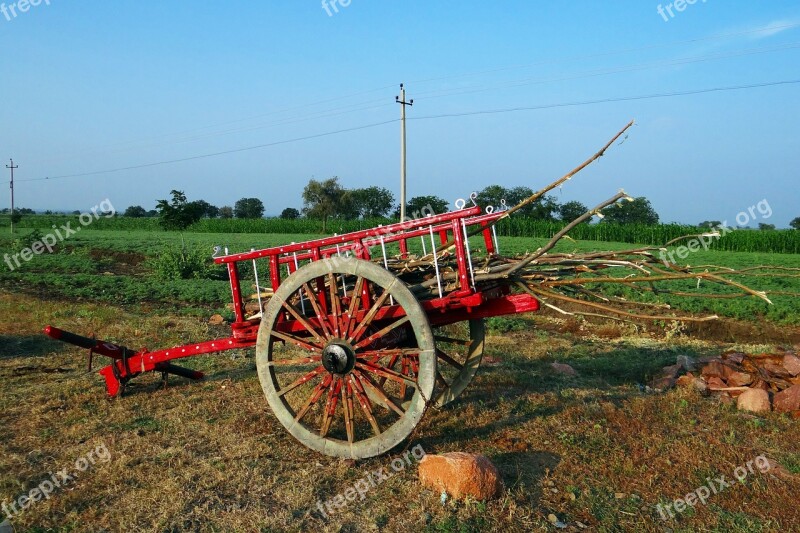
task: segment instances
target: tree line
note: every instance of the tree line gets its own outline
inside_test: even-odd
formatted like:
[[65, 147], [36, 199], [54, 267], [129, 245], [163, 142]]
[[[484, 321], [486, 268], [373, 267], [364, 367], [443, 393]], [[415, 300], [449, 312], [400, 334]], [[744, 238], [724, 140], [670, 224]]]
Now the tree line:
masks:
[[[337, 176], [324, 180], [311, 179], [304, 188], [301, 196], [303, 208], [285, 207], [279, 215], [283, 220], [304, 217], [321, 221], [325, 233], [331, 220], [386, 219], [399, 218], [400, 208], [393, 193], [388, 189], [376, 186], [348, 189], [341, 184]], [[139, 205], [130, 206], [121, 215], [133, 218], [158, 217], [160, 225], [166, 229], [182, 230], [204, 218], [241, 219], [258, 219], [264, 217], [265, 205], [260, 199], [251, 197], [241, 198], [232, 206], [217, 207], [204, 200], [189, 201], [184, 191], [171, 190], [171, 200], [158, 200], [154, 209], [148, 210]], [[579, 201], [558, 202], [555, 197], [547, 195], [518, 210], [519, 216], [537, 220], [555, 222], [571, 222], [588, 211], [588, 207]], [[605, 208], [602, 212], [604, 223], [656, 225], [661, 220], [647, 198], [639, 197], [627, 202], [622, 202]], [[508, 188], [498, 185], [490, 185], [478, 192], [475, 201], [482, 207], [492, 206], [496, 209], [514, 206], [535, 193], [532, 189], [522, 186]], [[437, 196], [426, 195], [413, 197], [407, 201], [406, 212], [412, 216], [416, 213], [444, 213], [450, 209], [450, 202]], [[14, 218], [33, 213], [31, 209], [15, 209]], [[698, 227], [712, 228], [720, 223], [716, 221], [702, 221]], [[792, 228], [800, 230], [800, 216], [790, 222]], [[773, 225], [761, 223], [758, 228], [762, 230], [775, 229]], [[9, 209], [3, 209], [0, 213], [8, 213]]]

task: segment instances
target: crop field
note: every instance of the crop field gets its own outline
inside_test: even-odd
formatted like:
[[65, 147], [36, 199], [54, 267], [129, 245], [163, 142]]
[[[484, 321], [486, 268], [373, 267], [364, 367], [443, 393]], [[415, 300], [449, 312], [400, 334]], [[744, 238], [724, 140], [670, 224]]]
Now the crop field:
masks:
[[[51, 254], [42, 254], [10, 271], [3, 255], [17, 253], [32, 240], [29, 227], [13, 240], [0, 235], [0, 503], [13, 501], [102, 445], [109, 459], [96, 462], [69, 483], [10, 519], [18, 531], [413, 531], [440, 532], [557, 530], [547, 518], [553, 514], [572, 531], [788, 531], [800, 529], [797, 495], [800, 484], [799, 422], [780, 414], [751, 415], [686, 388], [656, 394], [645, 385], [678, 355], [711, 356], [732, 348], [757, 353], [800, 344], [800, 276], [796, 270], [773, 278], [758, 270], [736, 280], [769, 294], [773, 306], [755, 298], [698, 299], [648, 293], [638, 295], [691, 313], [720, 315], [720, 321], [701, 325], [613, 322], [565, 316], [546, 308], [537, 314], [490, 319], [485, 362], [465, 393], [451, 405], [429, 411], [407, 444], [434, 453], [465, 451], [484, 454], [497, 465], [506, 488], [501, 498], [488, 502], [447, 500], [420, 485], [413, 463], [334, 513], [321, 514], [318, 505], [342, 493], [370, 472], [386, 467], [404, 450], [358, 462], [329, 458], [300, 446], [272, 416], [258, 381], [252, 349], [187, 359], [185, 365], [207, 373], [202, 383], [172, 377], [166, 389], [157, 374], [138, 377], [123, 398], [107, 401], [101, 377], [86, 372], [85, 352], [41, 335], [46, 324], [138, 348], [152, 349], [226, 336], [230, 328], [207, 322], [212, 313], [231, 319], [230, 290], [224, 270], [207, 264], [215, 245], [235, 252], [311, 239], [307, 233], [210, 233], [107, 229], [82, 231], [64, 242]], [[769, 473], [753, 475], [669, 520], [662, 520], [656, 506], [678, 498], [764, 454], [777, 465]], [[685, 263], [740, 268], [756, 266], [800, 268], [800, 254], [711, 250], [692, 253]], [[627, 249], [627, 243], [563, 240], [554, 252]], [[500, 237], [500, 252], [509, 255], [534, 250], [546, 242], [544, 238]], [[187, 253], [196, 267], [184, 278], [176, 273], [176, 256]], [[559, 375], [550, 365], [555, 362], [571, 364], [578, 376]], [[704, 292], [725, 291], [709, 284]]]

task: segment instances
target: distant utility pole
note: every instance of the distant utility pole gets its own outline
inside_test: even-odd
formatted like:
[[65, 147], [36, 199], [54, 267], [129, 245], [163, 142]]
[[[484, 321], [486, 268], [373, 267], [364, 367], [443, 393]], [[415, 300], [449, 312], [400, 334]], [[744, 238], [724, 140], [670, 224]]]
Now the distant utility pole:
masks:
[[396, 96], [396, 102], [401, 104], [401, 178], [400, 201], [400, 222], [405, 221], [406, 201], [406, 106], [413, 106], [413, 99], [407, 102], [405, 98], [405, 91], [404, 86], [401, 82], [400, 87], [400, 96]]
[[13, 159], [10, 160], [10, 165], [5, 166], [10, 169], [11, 176], [10, 180], [11, 202], [11, 232], [13, 235], [14, 229], [14, 221], [13, 223], [14, 215], [14, 169], [18, 168], [20, 167], [14, 165]]

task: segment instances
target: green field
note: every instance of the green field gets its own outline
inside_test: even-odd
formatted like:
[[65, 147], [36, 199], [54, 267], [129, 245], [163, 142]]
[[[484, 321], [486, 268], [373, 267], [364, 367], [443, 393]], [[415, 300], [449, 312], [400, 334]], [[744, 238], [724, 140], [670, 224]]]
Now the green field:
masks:
[[[224, 305], [231, 298], [224, 268], [210, 264], [198, 279], [165, 279], [156, 275], [166, 256], [185, 247], [200, 256], [210, 257], [215, 246], [227, 247], [231, 253], [307, 240], [316, 236], [305, 234], [271, 234], [191, 233], [93, 230], [78, 233], [67, 240], [52, 254], [40, 254], [11, 272], [4, 260], [0, 272], [0, 286], [12, 290], [47, 295], [51, 297], [130, 304], [157, 303], [182, 314], [201, 315], [217, 312], [230, 316]], [[655, 297], [650, 293], [634, 294], [621, 288], [619, 294], [645, 300], [666, 302], [679, 309], [694, 313], [713, 313], [727, 317], [751, 320], [764, 317], [777, 323], [800, 323], [800, 300], [791, 294], [800, 292], [800, 272], [783, 272], [779, 278], [765, 277], [755, 271], [751, 276], [737, 276], [736, 280], [758, 290], [789, 294], [770, 294], [774, 306], [753, 297], [733, 299], [706, 299], [664, 296]], [[703, 250], [690, 254], [685, 263], [693, 265], [714, 265], [736, 269], [761, 265], [794, 268], [800, 268], [800, 255]], [[511, 237], [500, 237], [500, 252], [512, 256], [534, 250], [545, 243], [546, 239]], [[563, 240], [553, 252], [629, 249], [631, 245], [620, 243]], [[16, 251], [9, 236], [0, 238], [0, 255], [12, 254]], [[670, 288], [687, 291], [698, 289], [695, 281], [670, 284]], [[23, 236], [16, 242], [16, 250], [23, 245], [31, 230], [21, 230]], [[725, 291], [712, 284], [704, 284], [703, 292]], [[471, 239], [473, 251], [483, 246], [480, 236]], [[243, 278], [255, 281], [247, 264], [242, 270]], [[421, 251], [421, 243], [415, 239], [411, 244], [412, 251]], [[260, 280], [268, 279], [268, 272], [260, 271]], [[388, 254], [397, 253], [397, 248], [388, 247]]]

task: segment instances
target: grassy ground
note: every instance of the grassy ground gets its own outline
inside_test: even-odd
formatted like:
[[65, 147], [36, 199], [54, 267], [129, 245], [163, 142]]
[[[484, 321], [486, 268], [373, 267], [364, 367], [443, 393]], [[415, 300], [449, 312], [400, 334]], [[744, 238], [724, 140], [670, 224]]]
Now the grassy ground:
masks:
[[[463, 396], [447, 408], [428, 412], [408, 444], [432, 453], [460, 450], [483, 453], [496, 462], [507, 488], [501, 499], [489, 502], [441, 502], [440, 496], [419, 486], [414, 464], [368, 491], [364, 498], [325, 518], [316, 504], [334, 497], [377, 468], [389, 468], [393, 454], [355, 463], [324, 457], [299, 446], [271, 414], [259, 386], [251, 351], [193, 358], [186, 365], [205, 371], [209, 378], [198, 384], [176, 379], [164, 390], [156, 376], [139, 377], [124, 399], [107, 402], [100, 376], [85, 373], [84, 353], [41, 336], [41, 326], [50, 322], [66, 329], [144, 347], [155, 348], [225, 335], [227, 327], [207, 325], [206, 317], [229, 297], [225, 280], [153, 281], [145, 262], [164, 248], [144, 233], [89, 231], [77, 235], [60, 254], [37, 257], [18, 271], [0, 277], [0, 504], [18, 497], [103, 444], [111, 460], [98, 463], [11, 520], [21, 531], [258, 531], [421, 531], [556, 530], [546, 518], [553, 513], [572, 530], [611, 531], [791, 531], [800, 528], [796, 494], [800, 485], [800, 430], [796, 421], [780, 415], [753, 416], [685, 389], [656, 395], [643, 386], [664, 365], [673, 363], [678, 354], [711, 355], [732, 347], [758, 352], [800, 339], [797, 304], [789, 298], [779, 312], [758, 308], [771, 322], [722, 321], [721, 330], [684, 331], [651, 324], [636, 326], [568, 321], [546, 313], [522, 318], [492, 320], [485, 364]], [[655, 506], [683, 496], [722, 474], [730, 481], [734, 469], [764, 453], [779, 465], [766, 474], [756, 473], [672, 520], [662, 521]], [[224, 244], [235, 250], [299, 240], [304, 237], [194, 234], [185, 237], [198, 245]], [[800, 256], [699, 255], [691, 262], [742, 265], [764, 263], [800, 266]], [[535, 248], [539, 242], [508, 240], [501, 243], [504, 252]], [[574, 379], [554, 373], [550, 362], [570, 363], [579, 373]], [[178, 243], [181, 237], [162, 233], [157, 238]]]

